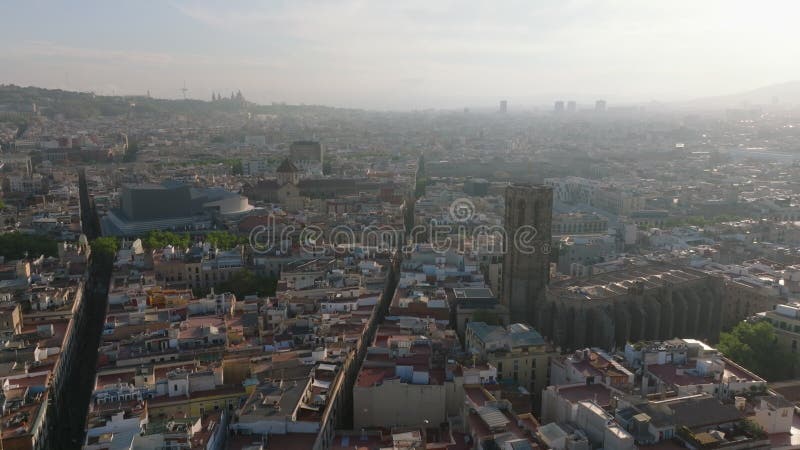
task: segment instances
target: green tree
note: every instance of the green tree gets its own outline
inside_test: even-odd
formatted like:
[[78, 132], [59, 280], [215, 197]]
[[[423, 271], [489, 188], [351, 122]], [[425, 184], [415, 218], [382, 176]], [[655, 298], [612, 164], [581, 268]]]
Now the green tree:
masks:
[[425, 195], [426, 192], [427, 182], [425, 178], [417, 178], [415, 188], [415, 195], [418, 199], [419, 198]]
[[132, 162], [136, 161], [136, 158], [139, 150], [139, 146], [138, 141], [131, 139], [129, 142], [127, 150], [123, 158], [123, 162]]
[[789, 349], [778, 344], [774, 329], [770, 323], [765, 321], [755, 323], [741, 322], [729, 332], [721, 333], [718, 349], [734, 361], [770, 381], [777, 381], [791, 378], [795, 367], [798, 363], [798, 356]]
[[671, 217], [666, 220], [664, 224], [665, 228], [677, 227], [691, 225], [691, 226], [704, 227], [717, 224], [739, 220], [739, 216], [729, 215], [718, 215], [708, 219], [702, 216]]
[[239, 244], [245, 242], [244, 238], [225, 231], [211, 231], [206, 236], [206, 241], [218, 248], [225, 250], [233, 248]]
[[113, 259], [118, 249], [118, 240], [114, 237], [98, 237], [90, 243], [93, 255], [96, 257], [101, 257], [105, 259], [109, 258]]
[[765, 431], [759, 424], [754, 421], [750, 419], [744, 419], [740, 424], [741, 428], [747, 433], [753, 436], [758, 439], [765, 439], [769, 436]]
[[242, 175], [243, 173], [243, 164], [241, 160], [242, 159], [232, 159], [234, 160], [230, 160], [229, 164], [231, 168], [231, 171], [232, 175]]
[[25, 257], [26, 253], [30, 257], [37, 257], [41, 255], [50, 256], [58, 256], [57, 242], [50, 238], [37, 235], [25, 234], [17, 232], [6, 233], [0, 234], [0, 255], [8, 259], [17, 259]]
[[188, 248], [191, 243], [191, 239], [188, 233], [184, 233], [180, 234], [167, 231], [154, 230], [150, 232], [144, 237], [142, 241], [145, 247], [149, 249], [158, 249], [166, 247], [168, 245], [181, 248]]
[[219, 284], [219, 292], [231, 292], [238, 298], [242, 298], [248, 295], [269, 296], [275, 295], [277, 284], [277, 279], [266, 276], [260, 276], [248, 270], [243, 270], [236, 273], [228, 280]]

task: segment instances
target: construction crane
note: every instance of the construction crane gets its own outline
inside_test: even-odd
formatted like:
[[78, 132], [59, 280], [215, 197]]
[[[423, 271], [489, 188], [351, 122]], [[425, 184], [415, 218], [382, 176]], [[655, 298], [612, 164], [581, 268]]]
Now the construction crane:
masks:
[[184, 100], [188, 99], [187, 98], [186, 93], [187, 95], [188, 90], [186, 86], [186, 83], [184, 79], [183, 86], [180, 90], [182, 91]]

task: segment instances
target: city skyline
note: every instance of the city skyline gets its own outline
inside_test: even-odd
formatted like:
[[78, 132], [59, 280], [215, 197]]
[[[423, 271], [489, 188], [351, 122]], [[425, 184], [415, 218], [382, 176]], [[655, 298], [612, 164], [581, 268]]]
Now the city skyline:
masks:
[[800, 63], [792, 43], [800, 39], [797, 2], [580, 0], [533, 2], [322, 0], [143, 0], [132, 2], [31, 0], [0, 5], [4, 21], [0, 92], [0, 450], [418, 450], [528, 450], [795, 449], [800, 445]]
[[284, 102], [378, 109], [457, 108], [497, 105], [498, 99], [509, 99], [509, 110], [574, 99], [581, 105], [603, 98], [612, 103], [685, 101], [704, 96], [726, 95], [800, 78], [800, 64], [788, 44], [800, 38], [791, 21], [797, 4], [775, 1], [769, 9], [741, 2], [672, 3], [668, 9], [658, 5], [612, 1], [596, 3], [572, 1], [555, 6], [510, 2], [494, 5], [480, 3], [404, 3], [400, 6], [347, 0], [310, 4], [298, 2], [216, 4], [212, 2], [148, 2], [124, 5], [83, 2], [80, 8], [49, 2], [0, 6], [3, 16], [17, 18], [6, 25], [6, 38], [0, 46], [8, 62], [0, 82], [94, 92], [106, 95], [151, 95], [166, 98], [182, 98], [184, 81], [190, 98], [206, 100], [215, 92], [243, 91], [249, 100], [261, 103]]

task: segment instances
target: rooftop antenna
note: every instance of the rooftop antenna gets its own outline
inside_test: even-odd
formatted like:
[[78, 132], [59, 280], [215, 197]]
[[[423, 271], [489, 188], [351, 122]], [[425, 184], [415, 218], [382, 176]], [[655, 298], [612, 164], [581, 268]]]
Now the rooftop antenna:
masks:
[[182, 91], [184, 100], [188, 99], [187, 98], [186, 94], [187, 94], [188, 89], [187, 89], [185, 80], [184, 80], [182, 89], [180, 90]]

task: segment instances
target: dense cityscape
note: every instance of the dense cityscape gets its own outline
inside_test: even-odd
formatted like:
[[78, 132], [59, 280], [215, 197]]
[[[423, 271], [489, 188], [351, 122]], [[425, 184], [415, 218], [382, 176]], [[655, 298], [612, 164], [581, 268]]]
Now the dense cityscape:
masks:
[[686, 111], [554, 102], [553, 108], [514, 113], [504, 101], [493, 111], [432, 111], [386, 113], [307, 106], [255, 105], [239, 93], [206, 101], [108, 97], [5, 85], [0, 90], [3, 124], [0, 288], [3, 331], [2, 445], [4, 449], [75, 448], [89, 449], [467, 449], [796, 448], [800, 440], [795, 403], [800, 401], [797, 344], [800, 334], [800, 167], [796, 150], [800, 111], [779, 103], [718, 111]]
[[800, 450], [800, 72], [798, 2], [575, 0], [543, 1], [183, 0], [39, 2], [1, 2], [0, 77], [0, 450]]

